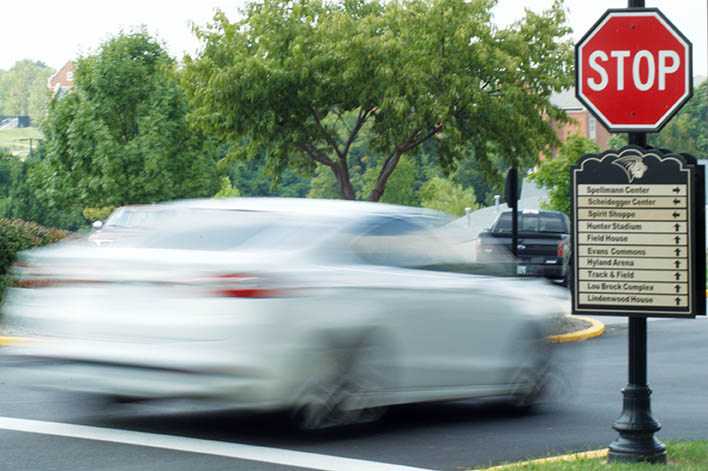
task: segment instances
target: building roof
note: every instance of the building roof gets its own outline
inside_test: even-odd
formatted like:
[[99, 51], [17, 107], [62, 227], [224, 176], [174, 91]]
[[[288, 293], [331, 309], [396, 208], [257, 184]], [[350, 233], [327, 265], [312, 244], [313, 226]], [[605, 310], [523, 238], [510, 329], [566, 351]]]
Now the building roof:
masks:
[[75, 68], [72, 61], [68, 61], [67, 63], [48, 79], [47, 84], [48, 87], [52, 92], [53, 97], [60, 98], [73, 87], [74, 83], [73, 73]]
[[559, 93], [553, 93], [550, 98], [550, 103], [556, 107], [567, 111], [572, 110], [583, 110], [584, 106], [579, 102], [575, 96], [575, 90], [576, 89], [572, 88]]

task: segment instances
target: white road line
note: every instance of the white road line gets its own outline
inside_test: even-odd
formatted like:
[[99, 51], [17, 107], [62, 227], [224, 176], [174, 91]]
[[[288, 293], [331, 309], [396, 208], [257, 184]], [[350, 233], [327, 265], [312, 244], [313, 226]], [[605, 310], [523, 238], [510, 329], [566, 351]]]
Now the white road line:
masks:
[[219, 456], [327, 471], [432, 471], [427, 469], [347, 458], [281, 449], [167, 435], [71, 424], [2, 417], [0, 417], [0, 429], [48, 435], [124, 444]]

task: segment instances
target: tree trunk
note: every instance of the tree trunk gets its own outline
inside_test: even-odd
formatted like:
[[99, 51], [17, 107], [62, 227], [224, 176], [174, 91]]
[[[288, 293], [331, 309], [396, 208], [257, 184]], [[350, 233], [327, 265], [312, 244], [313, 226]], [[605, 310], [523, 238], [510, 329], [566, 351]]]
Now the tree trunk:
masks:
[[332, 169], [334, 173], [338, 183], [339, 188], [340, 198], [344, 200], [356, 200], [356, 193], [350, 180], [348, 173], [343, 171], [340, 167], [335, 165]]

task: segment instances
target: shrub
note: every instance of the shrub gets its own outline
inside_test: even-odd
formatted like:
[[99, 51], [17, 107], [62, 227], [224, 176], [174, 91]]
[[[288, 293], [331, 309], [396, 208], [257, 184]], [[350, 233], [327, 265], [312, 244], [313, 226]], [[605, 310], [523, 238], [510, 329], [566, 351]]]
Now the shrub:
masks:
[[6, 287], [10, 283], [8, 271], [15, 259], [17, 252], [57, 242], [67, 237], [70, 233], [65, 230], [51, 228], [47, 228], [33, 222], [28, 222], [16, 219], [12, 220], [0, 218], [0, 301]]

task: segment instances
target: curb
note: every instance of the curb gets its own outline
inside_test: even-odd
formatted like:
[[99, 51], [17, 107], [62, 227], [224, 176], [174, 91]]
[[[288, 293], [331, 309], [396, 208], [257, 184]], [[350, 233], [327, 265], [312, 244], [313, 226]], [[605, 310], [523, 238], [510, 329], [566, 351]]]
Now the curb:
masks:
[[42, 341], [39, 339], [24, 337], [1, 336], [0, 337], [0, 346], [14, 346], [27, 344], [30, 343], [38, 342]]
[[[601, 322], [591, 318], [572, 316], [575, 318], [589, 322], [591, 326], [583, 330], [576, 332], [565, 334], [555, 335], [547, 337], [548, 341], [551, 343], [556, 343], [577, 342], [582, 341], [602, 335], [605, 331], [605, 325]], [[566, 317], [570, 317], [567, 314]]]
[[566, 462], [584, 459], [594, 459], [607, 457], [608, 449], [602, 449], [600, 450], [596, 450], [551, 457], [521, 462], [510, 463], [503, 465], [486, 468], [479, 468], [474, 471], [496, 471], [509, 470], [523, 467], [534, 464], [540, 464], [554, 462]]

